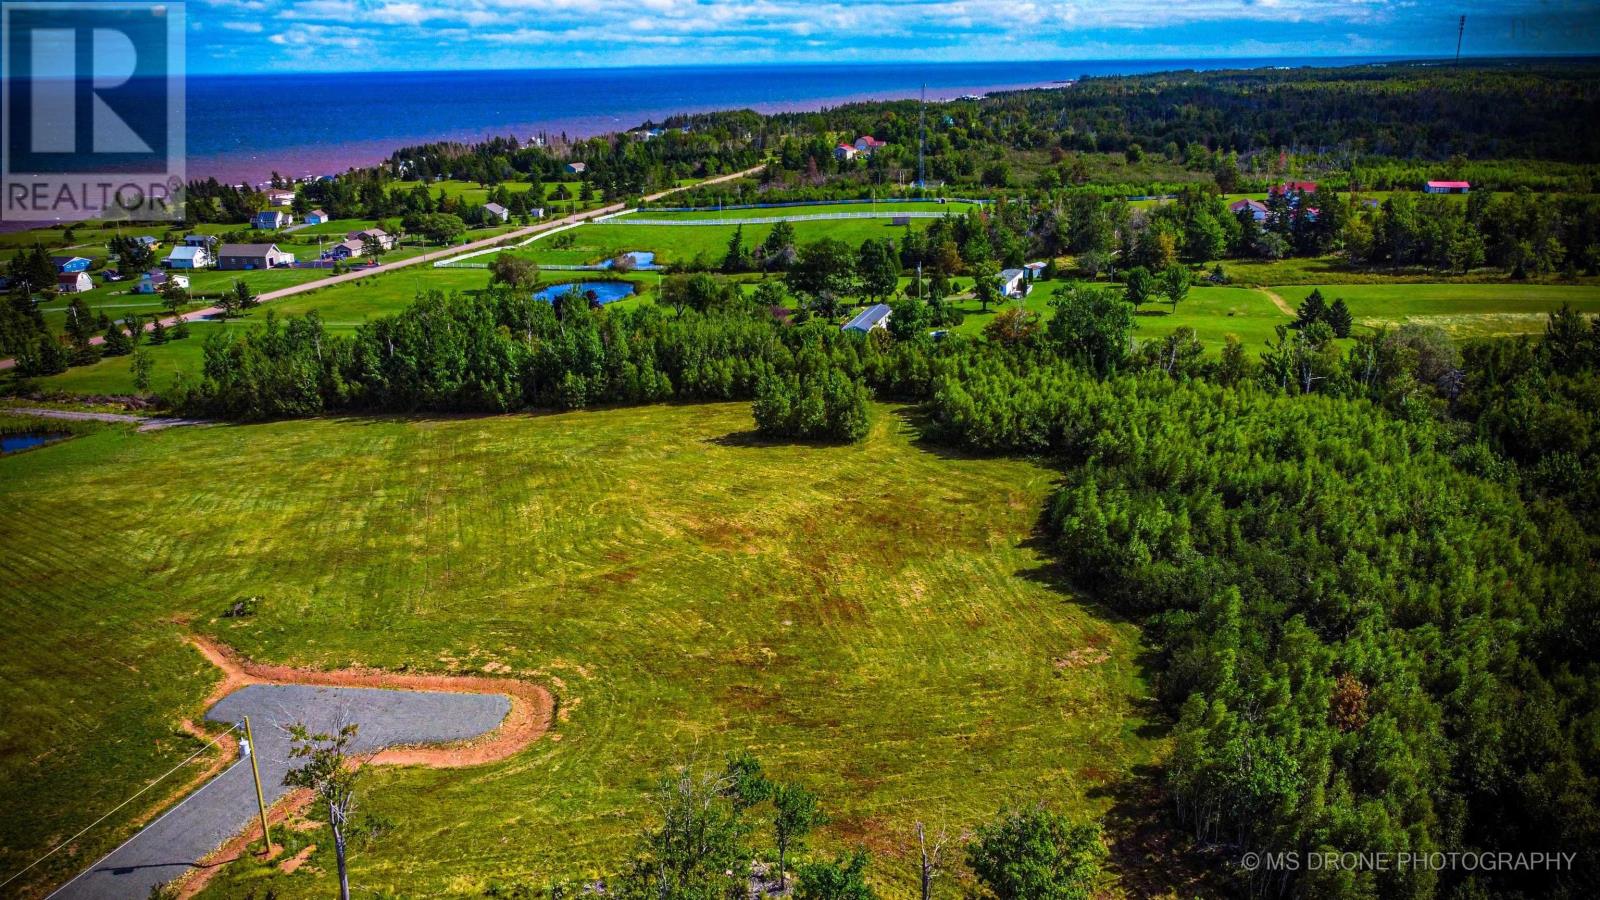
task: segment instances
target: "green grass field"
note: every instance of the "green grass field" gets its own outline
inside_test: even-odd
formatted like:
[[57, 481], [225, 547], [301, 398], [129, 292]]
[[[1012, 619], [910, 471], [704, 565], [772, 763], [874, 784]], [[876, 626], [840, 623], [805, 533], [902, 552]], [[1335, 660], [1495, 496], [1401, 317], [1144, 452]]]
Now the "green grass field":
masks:
[[[562, 703], [556, 731], [508, 762], [458, 770], [375, 770], [361, 805], [400, 824], [375, 846], [355, 851], [352, 878], [363, 893], [482, 896], [487, 884], [596, 873], [629, 849], [652, 783], [675, 764], [716, 762], [731, 748], [753, 749], [775, 774], [815, 788], [835, 820], [815, 842], [826, 851], [863, 841], [878, 850], [874, 871], [896, 897], [912, 889], [908, 830], [913, 818], [968, 827], [1009, 800], [1041, 799], [1094, 815], [1112, 802], [1102, 789], [1163, 752], [1146, 719], [1136, 630], [1063, 593], [1029, 535], [1056, 473], [1026, 461], [961, 458], [920, 446], [899, 409], [878, 405], [870, 439], [850, 448], [763, 444], [753, 439], [748, 404], [661, 406], [545, 416], [337, 419], [135, 433], [113, 427], [41, 450], [0, 458], [0, 526], [9, 537], [0, 565], [0, 699], [0, 872], [14, 870], [197, 748], [175, 725], [194, 715], [217, 675], [180, 640], [185, 626], [216, 636], [257, 660], [330, 667], [358, 664], [436, 672], [510, 671], [548, 684]], [[328, 841], [322, 840], [313, 866], [287, 876], [246, 862], [225, 871], [207, 896], [324, 897], [332, 887]], [[28, 880], [32, 891], [63, 878], [125, 837], [130, 816], [122, 814]], [[236, 597], [261, 597], [254, 617], [218, 619]]]
[[975, 204], [954, 202], [942, 204], [936, 201], [874, 203], [845, 203], [749, 209], [707, 210], [684, 212], [646, 209], [623, 218], [669, 219], [686, 221], [733, 218], [774, 218], [788, 216], [867, 213], [889, 217], [898, 212], [939, 212], [958, 216], [963, 215]]
[[1278, 291], [1290, 304], [1298, 305], [1314, 289], [1320, 290], [1328, 303], [1343, 297], [1358, 324], [1370, 327], [1408, 322], [1438, 326], [1457, 338], [1543, 333], [1548, 313], [1565, 303], [1587, 314], [1600, 313], [1600, 285], [1482, 284], [1343, 284], [1284, 287]]
[[[681, 226], [621, 225], [608, 222], [583, 226], [512, 251], [529, 257], [542, 264], [582, 265], [595, 263], [628, 251], [653, 251], [659, 264], [687, 263], [702, 257], [713, 264], [721, 260], [737, 227], [729, 225], [687, 225]], [[892, 225], [888, 219], [805, 221], [792, 223], [798, 243], [807, 243], [829, 236], [855, 246], [869, 239], [889, 238], [898, 242], [906, 227]], [[772, 225], [743, 225], [743, 238], [747, 247], [755, 247], [771, 232]], [[924, 229], [931, 220], [912, 220], [912, 228]], [[558, 237], [570, 240], [571, 246], [564, 248]]]

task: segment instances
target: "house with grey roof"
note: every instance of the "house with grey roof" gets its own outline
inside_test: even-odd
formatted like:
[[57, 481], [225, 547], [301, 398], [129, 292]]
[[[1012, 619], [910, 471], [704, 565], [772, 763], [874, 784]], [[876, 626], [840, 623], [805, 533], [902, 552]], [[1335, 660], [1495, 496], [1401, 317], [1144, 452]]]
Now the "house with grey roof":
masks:
[[856, 331], [864, 334], [876, 329], [884, 328], [890, 316], [891, 310], [888, 305], [879, 303], [864, 309], [843, 326], [841, 330]]

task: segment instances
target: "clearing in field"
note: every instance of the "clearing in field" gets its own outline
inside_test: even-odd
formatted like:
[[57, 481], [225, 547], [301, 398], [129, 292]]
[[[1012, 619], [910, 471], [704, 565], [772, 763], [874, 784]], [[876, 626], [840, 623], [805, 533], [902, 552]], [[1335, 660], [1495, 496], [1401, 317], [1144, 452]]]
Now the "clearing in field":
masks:
[[[218, 674], [182, 637], [190, 628], [263, 663], [336, 668], [365, 665], [409, 673], [498, 674], [535, 680], [555, 692], [559, 711], [552, 733], [512, 759], [466, 769], [376, 769], [363, 808], [404, 825], [353, 857], [355, 883], [370, 891], [482, 894], [487, 885], [598, 872], [624, 854], [643, 819], [641, 800], [668, 768], [749, 747], [776, 773], [816, 788], [836, 821], [818, 840], [825, 851], [863, 841], [881, 853], [877, 869], [897, 894], [913, 884], [907, 830], [913, 818], [969, 826], [1007, 801], [1046, 798], [1066, 809], [1098, 815], [1112, 803], [1108, 791], [1162, 751], [1148, 732], [1136, 629], [1065, 593], [1031, 535], [1055, 472], [1025, 461], [963, 458], [920, 446], [903, 411], [880, 405], [870, 439], [850, 448], [767, 444], [752, 439], [748, 404], [666, 406], [541, 416], [344, 419], [132, 433], [115, 427], [0, 460], [0, 528], [10, 537], [0, 568], [0, 611], [12, 624], [0, 638], [0, 870], [12, 871], [199, 746], [179, 725], [196, 717]], [[228, 867], [211, 888], [227, 897], [270, 888], [283, 897], [326, 896], [330, 863], [324, 849], [292, 875], [243, 863]], [[148, 809], [130, 809], [39, 872], [33, 892], [111, 848]], [[240, 599], [244, 616], [222, 617]]]

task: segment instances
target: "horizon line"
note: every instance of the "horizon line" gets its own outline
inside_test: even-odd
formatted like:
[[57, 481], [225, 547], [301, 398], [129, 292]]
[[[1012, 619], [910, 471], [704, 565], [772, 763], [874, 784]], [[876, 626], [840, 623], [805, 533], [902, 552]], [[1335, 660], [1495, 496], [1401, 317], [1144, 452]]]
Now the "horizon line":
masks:
[[[692, 70], [722, 70], [764, 68], [898, 68], [916, 66], [942, 67], [988, 65], [1016, 65], [1019, 61], [1007, 59], [979, 59], [975, 60], [913, 60], [901, 62], [831, 62], [825, 60], [719, 63], [599, 64], [579, 66], [515, 66], [467, 68], [363, 69], [333, 70], [315, 69], [254, 72], [191, 70], [185, 76], [254, 78], [313, 75], [473, 74], [491, 72], [572, 72], [669, 69]], [[1380, 60], [1388, 62], [1455, 60], [1454, 54], [1342, 54], [1338, 55], [1305, 54], [1266, 56], [1204, 55], [1041, 59], [1024, 61], [1025, 65], [1116, 63], [1206, 62], [1211, 61], [1266, 62], [1276, 60]], [[1600, 53], [1531, 52], [1512, 54], [1500, 53], [1462, 54], [1461, 61], [1511, 60], [1588, 59], [1600, 60]], [[1184, 66], [1175, 66], [1171, 71], [1183, 71]], [[1316, 66], [1302, 63], [1302, 69]]]

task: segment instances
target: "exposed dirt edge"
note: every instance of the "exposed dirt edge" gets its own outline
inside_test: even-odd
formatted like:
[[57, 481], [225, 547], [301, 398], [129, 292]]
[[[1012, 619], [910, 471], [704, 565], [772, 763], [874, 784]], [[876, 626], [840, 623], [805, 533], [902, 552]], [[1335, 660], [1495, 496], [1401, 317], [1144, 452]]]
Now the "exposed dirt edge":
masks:
[[[440, 768], [472, 766], [502, 760], [520, 752], [548, 731], [554, 710], [553, 696], [540, 685], [514, 679], [476, 676], [408, 675], [367, 668], [324, 671], [251, 662], [227, 646], [193, 633], [186, 639], [224, 675], [202, 704], [207, 708], [240, 688], [252, 684], [300, 684], [339, 687], [367, 687], [406, 690], [504, 694], [510, 698], [510, 710], [499, 727], [487, 735], [461, 742], [439, 745], [390, 747], [364, 758], [365, 763], [385, 765], [420, 765]], [[200, 860], [197, 866], [170, 885], [180, 900], [198, 895], [223, 866], [242, 857], [250, 843], [260, 838], [260, 826], [254, 819], [249, 826]], [[276, 824], [309, 805], [310, 792], [296, 789], [283, 797], [269, 811], [268, 820]], [[230, 757], [221, 755], [216, 769]], [[190, 787], [205, 779], [201, 775]]]
[[370, 757], [369, 763], [392, 765], [423, 765], [433, 767], [457, 767], [478, 765], [505, 759], [529, 746], [549, 729], [554, 705], [552, 696], [543, 686], [515, 679], [480, 676], [410, 675], [366, 668], [323, 671], [257, 663], [246, 660], [235, 651], [206, 637], [191, 634], [188, 639], [198, 651], [223, 672], [224, 677], [203, 703], [207, 708], [237, 689], [250, 684], [299, 684], [339, 687], [363, 687], [467, 693], [506, 694], [510, 699], [510, 710], [498, 729], [485, 736], [453, 744], [387, 748]]

